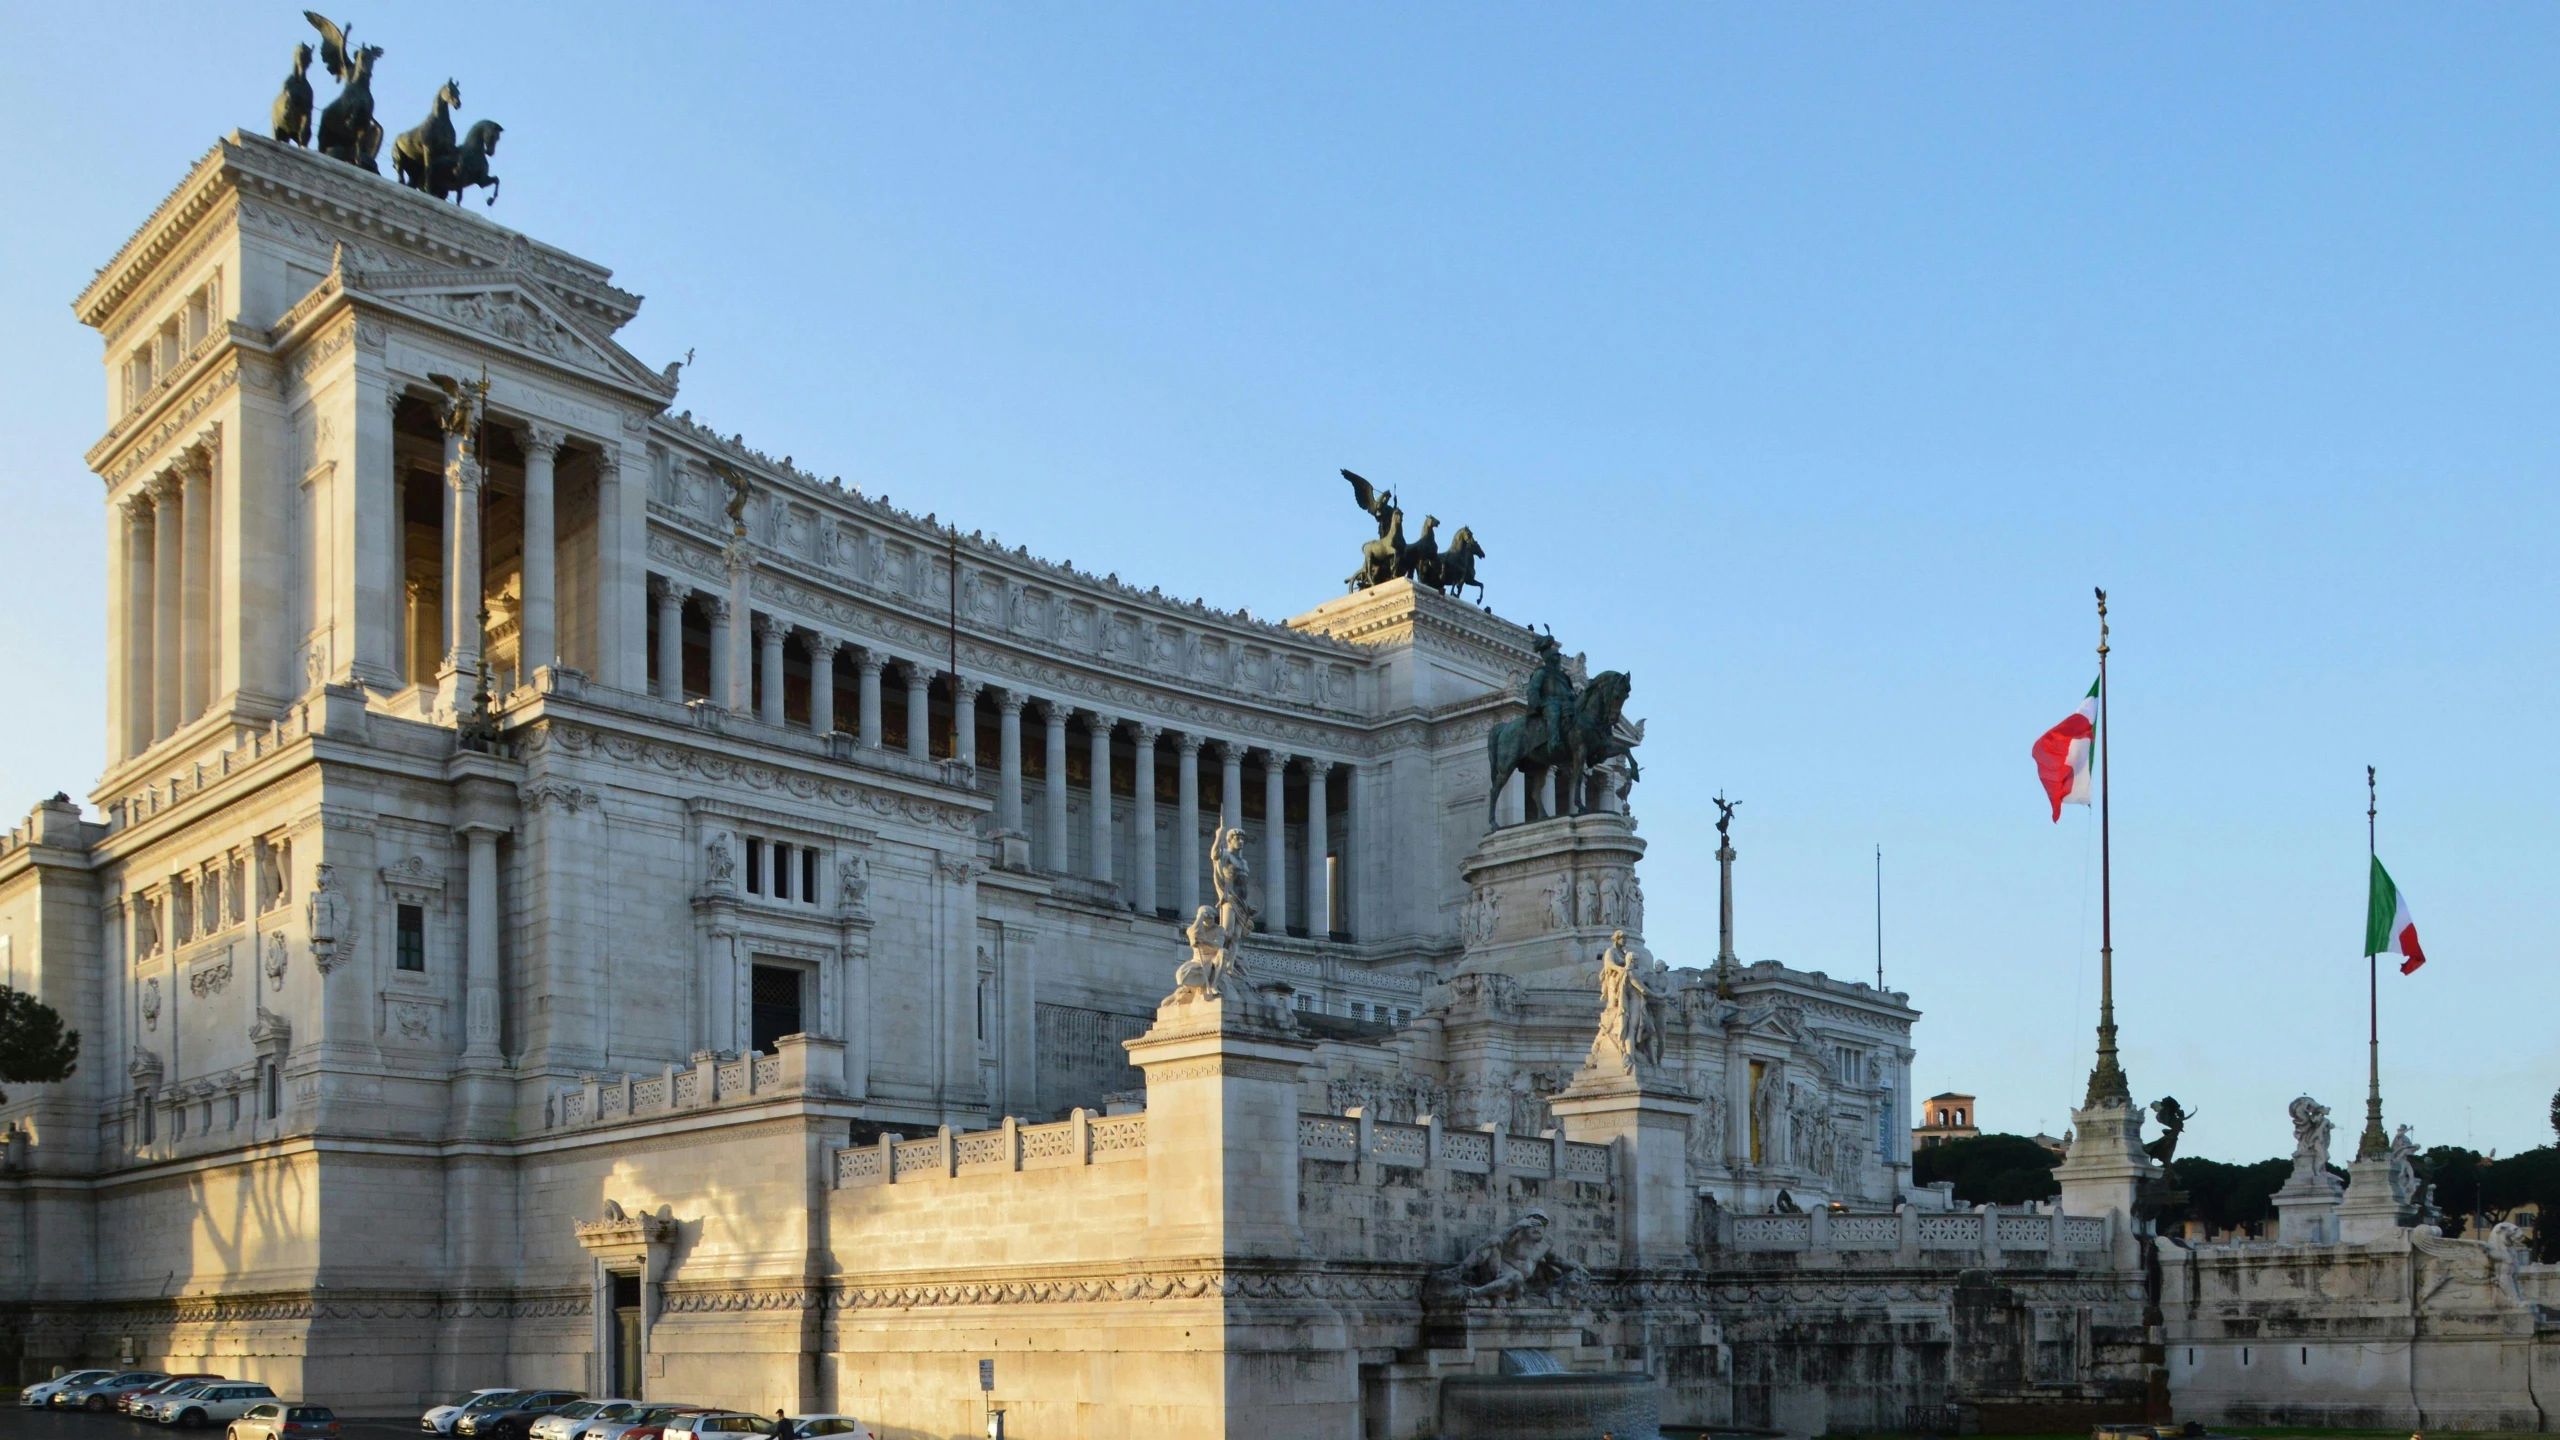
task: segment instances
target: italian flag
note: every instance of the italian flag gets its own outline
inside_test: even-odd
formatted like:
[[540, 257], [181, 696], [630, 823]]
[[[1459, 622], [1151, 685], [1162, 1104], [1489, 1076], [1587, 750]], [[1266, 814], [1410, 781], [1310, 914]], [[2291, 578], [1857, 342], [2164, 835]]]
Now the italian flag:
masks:
[[2100, 695], [2099, 683], [2094, 680], [2079, 708], [2040, 737], [2031, 748], [2040, 779], [2052, 805], [2052, 818], [2058, 822], [2063, 803], [2091, 804], [2093, 750]]
[[2371, 862], [2366, 948], [2367, 955], [2394, 954], [2402, 957], [2400, 972], [2409, 975], [2426, 962], [2409, 904], [2377, 857]]

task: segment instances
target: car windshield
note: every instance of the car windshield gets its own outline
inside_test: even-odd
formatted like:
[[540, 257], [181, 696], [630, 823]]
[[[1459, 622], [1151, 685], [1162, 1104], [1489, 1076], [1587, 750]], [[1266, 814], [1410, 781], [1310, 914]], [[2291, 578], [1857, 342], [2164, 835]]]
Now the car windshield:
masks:
[[60, 1386], [67, 1386], [91, 1382], [108, 1378], [113, 1372], [101, 1370], [83, 1370], [61, 1376], [51, 1383]]
[[563, 1407], [557, 1412], [559, 1417], [567, 1419], [582, 1419], [597, 1414], [603, 1407], [595, 1402], [580, 1401]]
[[489, 1393], [466, 1403], [466, 1408], [479, 1409], [497, 1408], [511, 1405], [524, 1398], [530, 1392], [514, 1391]]

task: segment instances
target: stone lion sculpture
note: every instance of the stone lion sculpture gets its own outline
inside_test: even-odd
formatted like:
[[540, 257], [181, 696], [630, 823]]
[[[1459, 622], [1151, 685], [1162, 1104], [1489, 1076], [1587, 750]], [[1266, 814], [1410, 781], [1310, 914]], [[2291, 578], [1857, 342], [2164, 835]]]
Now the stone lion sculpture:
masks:
[[1475, 1248], [1458, 1264], [1436, 1273], [1431, 1287], [1435, 1294], [1451, 1299], [1501, 1301], [1572, 1290], [1584, 1282], [1586, 1271], [1551, 1252], [1549, 1237], [1550, 1217], [1542, 1210], [1533, 1209], [1520, 1216], [1501, 1235]]

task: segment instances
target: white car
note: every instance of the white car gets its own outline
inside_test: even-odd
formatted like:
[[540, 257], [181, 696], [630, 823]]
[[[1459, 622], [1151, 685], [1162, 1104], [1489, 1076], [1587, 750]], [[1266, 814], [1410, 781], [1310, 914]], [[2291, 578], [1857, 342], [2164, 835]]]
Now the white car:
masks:
[[474, 1390], [447, 1404], [428, 1409], [421, 1417], [421, 1430], [449, 1436], [465, 1408], [494, 1396], [506, 1396], [518, 1393], [515, 1389], [507, 1387], [489, 1387]]
[[773, 1437], [778, 1433], [776, 1419], [747, 1413], [727, 1411], [709, 1411], [668, 1419], [662, 1432], [662, 1440], [740, 1440], [749, 1436]]
[[173, 1396], [155, 1403], [149, 1413], [139, 1417], [182, 1428], [194, 1428], [241, 1419], [252, 1406], [277, 1399], [274, 1390], [262, 1383], [225, 1381], [205, 1385], [192, 1394]]
[[790, 1428], [785, 1434], [792, 1440], [812, 1440], [816, 1437], [843, 1437], [847, 1440], [878, 1440], [877, 1433], [853, 1416], [833, 1414], [806, 1414], [787, 1417]]
[[53, 1379], [36, 1383], [21, 1390], [20, 1405], [29, 1408], [41, 1408], [49, 1406], [54, 1395], [62, 1390], [84, 1385], [111, 1378], [117, 1371], [91, 1369], [69, 1372]]
[[576, 1401], [534, 1421], [529, 1431], [529, 1440], [587, 1440], [591, 1436], [614, 1430], [627, 1423], [644, 1406], [640, 1401], [615, 1398]]

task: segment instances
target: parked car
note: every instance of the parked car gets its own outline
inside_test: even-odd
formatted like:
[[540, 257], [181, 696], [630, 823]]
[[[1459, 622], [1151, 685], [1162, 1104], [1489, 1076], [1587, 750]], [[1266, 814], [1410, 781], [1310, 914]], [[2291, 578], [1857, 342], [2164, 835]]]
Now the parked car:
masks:
[[85, 1385], [110, 1378], [115, 1372], [102, 1369], [88, 1369], [69, 1372], [49, 1380], [38, 1382], [23, 1389], [20, 1394], [20, 1406], [30, 1408], [43, 1408], [50, 1405], [54, 1396], [62, 1390]]
[[848, 1440], [878, 1440], [876, 1433], [853, 1416], [830, 1414], [807, 1414], [787, 1416], [788, 1430], [778, 1432], [780, 1440], [814, 1440], [818, 1437], [844, 1437]]
[[778, 1423], [773, 1418], [743, 1412], [708, 1410], [669, 1420], [662, 1430], [662, 1440], [732, 1440], [745, 1435], [775, 1436]]
[[119, 1411], [129, 1416], [140, 1416], [159, 1401], [183, 1388], [221, 1381], [227, 1378], [207, 1372], [190, 1372], [173, 1375], [152, 1385], [125, 1393], [116, 1405]]
[[627, 1421], [616, 1427], [611, 1426], [591, 1433], [590, 1440], [663, 1440], [664, 1427], [682, 1417], [707, 1411], [710, 1407], [665, 1403], [645, 1405]]
[[467, 1407], [455, 1424], [453, 1433], [481, 1440], [526, 1440], [530, 1426], [537, 1420], [583, 1398], [578, 1392], [567, 1390], [526, 1390], [499, 1401]]
[[577, 1401], [533, 1422], [528, 1433], [531, 1440], [585, 1440], [602, 1429], [623, 1425], [644, 1406], [639, 1401], [616, 1398]]
[[494, 1403], [498, 1397], [512, 1397], [523, 1392], [511, 1387], [493, 1387], [474, 1390], [447, 1404], [430, 1408], [421, 1416], [421, 1429], [441, 1434], [451, 1434], [462, 1413], [472, 1406]]
[[226, 1429], [226, 1440], [329, 1440], [339, 1434], [339, 1423], [330, 1407], [268, 1400], [252, 1406]]
[[125, 1371], [82, 1386], [67, 1388], [57, 1393], [52, 1402], [54, 1408], [80, 1409], [94, 1413], [104, 1413], [114, 1408], [126, 1394], [169, 1379], [165, 1371]]
[[255, 1404], [277, 1399], [273, 1389], [264, 1383], [228, 1381], [207, 1385], [192, 1395], [176, 1396], [162, 1400], [141, 1417], [187, 1429], [239, 1419]]

